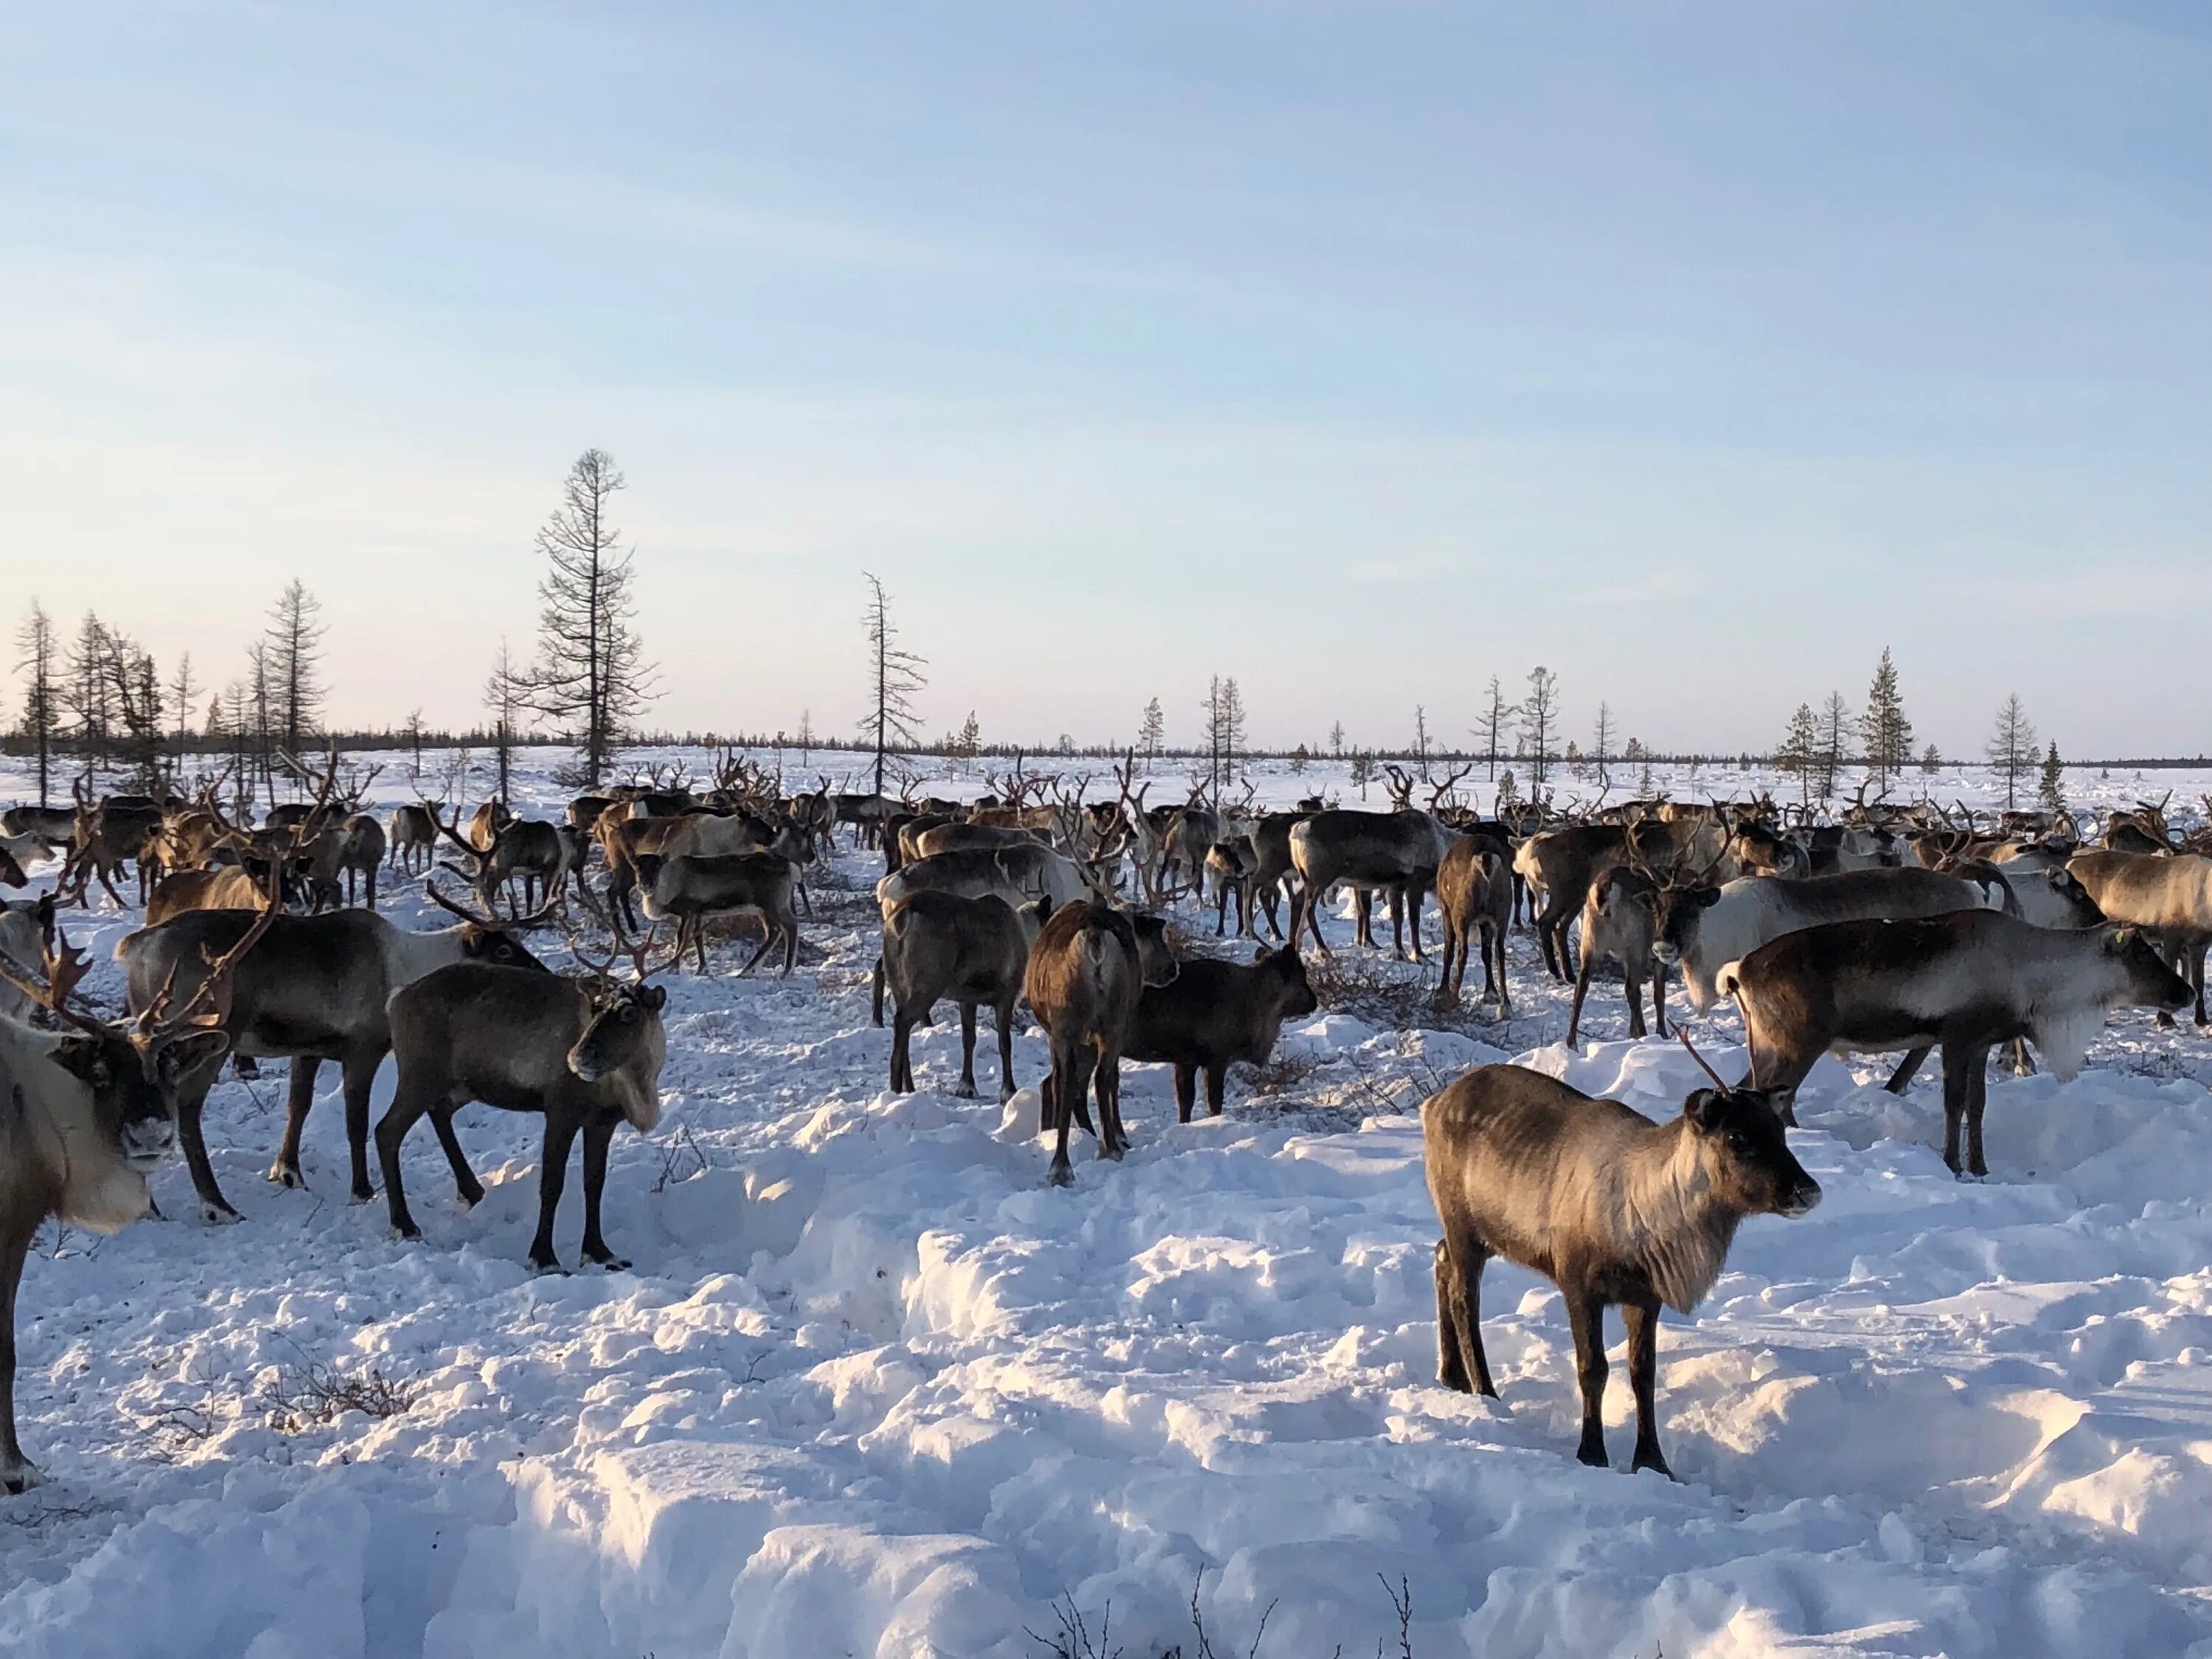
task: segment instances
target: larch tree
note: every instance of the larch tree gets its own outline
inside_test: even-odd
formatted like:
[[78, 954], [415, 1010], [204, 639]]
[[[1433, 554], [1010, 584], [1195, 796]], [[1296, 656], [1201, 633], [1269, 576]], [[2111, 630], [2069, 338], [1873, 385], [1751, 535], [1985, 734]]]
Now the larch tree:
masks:
[[864, 614], [869, 647], [872, 693], [869, 710], [860, 723], [862, 739], [874, 748], [874, 793], [883, 795], [887, 755], [893, 748], [915, 746], [919, 741], [919, 718], [913, 700], [927, 685], [924, 659], [897, 646], [898, 633], [890, 611], [889, 597], [879, 578], [864, 571], [870, 595]]
[[1499, 678], [1493, 674], [1489, 681], [1486, 695], [1486, 704], [1481, 723], [1475, 732], [1483, 738], [1488, 779], [1495, 781], [1502, 740], [1507, 729], [1519, 714], [1519, 706], [1504, 701]]
[[320, 665], [321, 642], [327, 628], [320, 620], [320, 604], [296, 577], [289, 583], [272, 608], [265, 634], [271, 708], [272, 734], [288, 761], [304, 766], [304, 744], [315, 732], [325, 696]]
[[1609, 703], [1601, 700], [1594, 732], [1594, 746], [1590, 756], [1601, 788], [1609, 790], [1609, 764], [1613, 757], [1614, 721]]
[[2006, 809], [2014, 810], [2021, 782], [2033, 772], [2038, 762], [2037, 734], [2016, 692], [2009, 695], [2000, 708], [1984, 752], [1991, 766], [2005, 783]]
[[180, 756], [189, 738], [189, 723], [198, 693], [204, 688], [198, 683], [189, 649], [180, 653], [173, 678], [169, 684], [171, 699], [178, 717], [176, 735]]
[[654, 695], [654, 675], [635, 625], [634, 549], [626, 549], [611, 519], [612, 499], [627, 483], [611, 456], [593, 447], [577, 459], [563, 483], [562, 503], [538, 533], [535, 545], [548, 564], [540, 588], [538, 656], [529, 674], [529, 705], [537, 714], [572, 735], [580, 750], [575, 763], [562, 774], [562, 781], [591, 788], [601, 782], [633, 720]]
[[1341, 760], [1344, 752], [1345, 730], [1340, 720], [1333, 723], [1328, 739], [1332, 757]]
[[1848, 762], [1849, 735], [1855, 726], [1845, 700], [1836, 691], [1832, 691], [1817, 718], [1817, 771], [1820, 797], [1825, 801], [1834, 794], [1838, 775]]
[[1531, 789], [1539, 795], [1547, 776], [1548, 746], [1555, 736], [1559, 715], [1559, 694], [1556, 673], [1540, 665], [1528, 676], [1528, 693], [1518, 708], [1520, 732], [1528, 741]]
[[113, 726], [112, 682], [108, 672], [109, 641], [106, 629], [94, 612], [88, 611], [68, 651], [61, 693], [62, 705], [70, 717], [71, 734], [79, 748], [88, 782], [106, 763]]
[[1149, 701], [1143, 712], [1137, 748], [1149, 763], [1157, 760], [1164, 744], [1164, 716], [1159, 699], [1156, 696]]
[[502, 803], [510, 800], [513, 758], [519, 721], [526, 708], [530, 690], [529, 675], [513, 660], [508, 641], [502, 635], [494, 665], [483, 689], [483, 706], [490, 716], [496, 781], [496, 799]]
[[1235, 783], [1238, 756], [1246, 744], [1246, 714], [1237, 679], [1216, 676], [1212, 678], [1206, 706], [1209, 759], [1209, 786], [1217, 805], [1222, 798], [1224, 789]]
[[58, 677], [60, 665], [59, 649], [52, 619], [35, 598], [15, 637], [19, 653], [16, 670], [25, 678], [25, 702], [22, 731], [34, 757], [40, 806], [50, 804], [53, 744], [59, 733], [62, 708]]

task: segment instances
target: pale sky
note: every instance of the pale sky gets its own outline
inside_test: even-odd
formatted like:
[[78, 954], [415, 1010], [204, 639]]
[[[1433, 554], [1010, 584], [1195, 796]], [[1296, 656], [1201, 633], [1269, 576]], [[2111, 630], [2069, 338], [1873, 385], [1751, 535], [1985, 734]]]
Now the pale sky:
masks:
[[1472, 725], [1486, 678], [1556, 669], [1572, 736], [1609, 700], [1623, 730], [1657, 746], [1769, 746], [1797, 701], [1863, 692], [1888, 644], [1923, 738], [1972, 751], [2009, 690], [2070, 755], [2202, 750], [2212, 527], [2212, 10], [2171, 3], [1176, 3], [1046, 5], [82, 5], [11, 8], [0, 58], [0, 565], [13, 607], [36, 593], [70, 627], [84, 608], [221, 678], [284, 580], [297, 574], [326, 604], [334, 714], [346, 721], [468, 721], [501, 634], [526, 650], [535, 622], [533, 535], [574, 455], [597, 444], [625, 468], [644, 636], [665, 672], [657, 724], [849, 730], [863, 708], [862, 568], [883, 574], [933, 680], [922, 708], [933, 732], [976, 712], [987, 736], [1126, 738], [1152, 695], [1189, 741], [1209, 675], [1238, 677], [1260, 740], [1409, 741], [1417, 703], [1446, 742]]

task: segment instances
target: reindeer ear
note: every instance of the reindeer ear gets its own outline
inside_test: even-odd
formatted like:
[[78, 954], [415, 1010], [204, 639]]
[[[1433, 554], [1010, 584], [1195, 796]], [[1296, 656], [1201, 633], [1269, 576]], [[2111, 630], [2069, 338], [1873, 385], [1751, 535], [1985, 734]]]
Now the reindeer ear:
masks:
[[642, 988], [639, 1000], [642, 1006], [649, 1011], [658, 1012], [665, 1006], [666, 1000], [666, 990], [665, 986], [655, 984], [648, 984]]
[[1684, 1103], [1683, 1117], [1699, 1133], [1710, 1133], [1715, 1120], [1715, 1108], [1720, 1098], [1717, 1091], [1709, 1089], [1700, 1089], [1691, 1094]]
[[1262, 945], [1255, 948], [1255, 951], [1252, 960], [1255, 966], [1265, 964], [1274, 953], [1267, 947]]
[[1721, 895], [1718, 887], [1704, 887], [1697, 890], [1697, 901], [1701, 908], [1710, 908], [1717, 903]]
[[65, 1036], [52, 1055], [55, 1061], [82, 1082], [97, 1090], [107, 1087], [112, 1079], [112, 1069], [102, 1043], [94, 1038], [81, 1036]]
[[2108, 938], [2108, 948], [2115, 951], [2125, 951], [2137, 934], [2137, 929], [2124, 927], [2114, 930]]

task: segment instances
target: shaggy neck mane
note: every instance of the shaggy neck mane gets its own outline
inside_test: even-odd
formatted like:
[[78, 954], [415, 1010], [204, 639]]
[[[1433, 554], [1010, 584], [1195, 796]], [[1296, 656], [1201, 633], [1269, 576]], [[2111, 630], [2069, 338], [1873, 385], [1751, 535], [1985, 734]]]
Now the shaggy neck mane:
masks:
[[1668, 1306], [1686, 1315], [1705, 1297], [1722, 1271], [1741, 1215], [1716, 1200], [1696, 1135], [1686, 1119], [1678, 1119], [1647, 1137], [1631, 1162], [1621, 1194], [1621, 1228], [1630, 1257], [1647, 1273], [1654, 1291]]
[[[0, 1101], [0, 1144], [36, 1160], [50, 1182], [53, 1212], [70, 1224], [112, 1233], [144, 1213], [149, 1202], [146, 1178], [131, 1169], [91, 1117], [88, 1092], [52, 1058], [61, 1038], [0, 1020], [0, 1071], [10, 1074], [9, 1084]], [[50, 1072], [56, 1086], [42, 1091], [17, 1080], [38, 1072]], [[21, 1172], [2, 1172], [16, 1180]], [[88, 1109], [72, 1109], [82, 1101]], [[49, 1103], [59, 1099], [58, 1111]]]

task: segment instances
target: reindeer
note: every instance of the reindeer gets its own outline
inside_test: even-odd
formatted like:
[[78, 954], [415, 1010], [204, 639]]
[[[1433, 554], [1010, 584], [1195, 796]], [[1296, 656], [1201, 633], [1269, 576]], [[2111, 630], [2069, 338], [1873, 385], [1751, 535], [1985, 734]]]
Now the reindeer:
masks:
[[1966, 1131], [1965, 1172], [1986, 1175], [1982, 1134], [1988, 1053], [1996, 1043], [2030, 1038], [2060, 1082], [2074, 1080], [2107, 1009], [2131, 1005], [2171, 1009], [2187, 1006], [2191, 988], [2159, 958], [2137, 929], [2103, 927], [2075, 933], [2044, 930], [1997, 911], [1976, 909], [1912, 921], [1835, 922], [1780, 937], [1720, 971], [1716, 988], [1739, 1003], [1748, 1036], [1752, 1068], [1791, 1124], [1796, 1091], [1821, 1053], [1873, 1053], [1942, 1046], [1946, 1120], [1945, 1162], [1960, 1173], [1961, 1124]]
[[480, 904], [488, 911], [495, 908], [497, 894], [507, 890], [512, 908], [511, 884], [520, 876], [525, 908], [550, 904], [564, 892], [569, 853], [556, 826], [539, 820], [514, 818], [501, 803], [489, 803], [505, 815], [485, 848], [474, 844], [486, 821], [483, 809], [480, 809], [465, 840], [457, 825], [438, 819], [438, 829], [472, 865], [466, 872], [449, 864], [443, 866], [471, 884]]
[[1650, 980], [1654, 1024], [1660, 1037], [1668, 1036], [1665, 1011], [1666, 963], [1654, 958], [1660, 884], [1649, 871], [1626, 865], [1602, 871], [1593, 882], [1582, 912], [1580, 957], [1565, 1042], [1570, 1050], [1576, 1048], [1581, 1013], [1595, 962], [1610, 959], [1621, 963], [1631, 1039], [1646, 1036], [1641, 1006], [1644, 980]]
[[1455, 1008], [1462, 999], [1469, 942], [1477, 943], [1484, 974], [1483, 998], [1496, 998], [1500, 1019], [1511, 1018], [1504, 941], [1513, 908], [1514, 884], [1504, 842], [1490, 835], [1462, 835], [1451, 844], [1439, 865], [1436, 884], [1444, 947], [1438, 994], [1440, 1006]]
[[913, 894], [890, 908], [884, 919], [882, 954], [875, 997], [875, 1022], [882, 1024], [883, 990], [888, 986], [894, 1002], [890, 1087], [894, 1092], [911, 1092], [916, 1087], [910, 1055], [911, 1029], [928, 1018], [936, 1002], [950, 998], [957, 1004], [962, 1019], [962, 1071], [956, 1097], [975, 1098], [974, 1056], [978, 1006], [988, 1003], [994, 1010], [1000, 1050], [1002, 1104], [1015, 1094], [1012, 1050], [1015, 1017], [1030, 950], [1052, 909], [1048, 899], [1017, 908], [994, 894], [973, 898], [925, 890]]
[[[1455, 834], [1426, 811], [1405, 808], [1388, 814], [1345, 809], [1305, 816], [1288, 832], [1289, 850], [1300, 886], [1292, 907], [1291, 942], [1298, 940], [1302, 927], [1309, 928], [1323, 955], [1333, 955], [1319, 927], [1318, 908], [1330, 887], [1341, 883], [1364, 894], [1382, 890], [1389, 896], [1394, 929], [1394, 957], [1404, 958], [1407, 907], [1410, 900], [1413, 959], [1423, 963], [1419, 921], [1420, 902]], [[1373, 940], [1364, 902], [1358, 943], [1372, 947]]]
[[[223, 1026], [239, 1055], [291, 1058], [287, 1125], [270, 1180], [285, 1187], [305, 1187], [298, 1155], [321, 1060], [334, 1060], [342, 1066], [354, 1200], [372, 1198], [366, 1152], [371, 1087], [391, 1040], [386, 1006], [392, 992], [443, 965], [472, 960], [515, 966], [538, 966], [519, 936], [546, 921], [545, 913], [507, 921], [471, 913], [442, 892], [433, 877], [424, 889], [432, 900], [459, 918], [459, 926], [429, 933], [407, 933], [367, 909], [343, 909], [310, 916], [278, 915], [235, 980]], [[233, 948], [248, 931], [270, 919], [233, 911], [189, 912], [128, 935], [115, 945], [115, 957], [125, 967], [130, 1007], [143, 1012], [173, 980], [182, 994], [197, 988], [208, 956]], [[212, 1071], [193, 1078], [178, 1096], [179, 1130], [205, 1223], [221, 1225], [240, 1218], [217, 1183], [202, 1137], [201, 1117]]]
[[177, 1004], [167, 984], [132, 1023], [100, 1021], [71, 1008], [70, 994], [89, 965], [63, 936], [44, 956], [45, 987], [34, 987], [3, 963], [0, 973], [21, 995], [40, 1005], [60, 1030], [48, 1034], [11, 1018], [0, 1018], [0, 1492], [15, 1495], [42, 1483], [44, 1476], [22, 1454], [15, 1418], [15, 1308], [25, 1261], [33, 1236], [49, 1216], [101, 1233], [113, 1232], [151, 1207], [146, 1177], [175, 1143], [176, 1100], [190, 1079], [211, 1072], [229, 1043], [222, 1029], [230, 976], [274, 920], [273, 909], [242, 934], [223, 956], [208, 960], [189, 999]]
[[636, 864], [647, 893], [642, 908], [648, 921], [673, 920], [678, 923], [676, 957], [679, 961], [687, 939], [695, 951], [699, 973], [708, 971], [703, 923], [711, 915], [754, 913], [763, 918], [763, 941], [740, 971], [740, 977], [750, 974], [780, 937], [786, 945], [781, 976], [787, 977], [794, 967], [798, 938], [793, 897], [799, 866], [780, 854], [764, 852], [719, 856], [640, 855]]
[[428, 802], [404, 803], [395, 808], [390, 817], [388, 841], [392, 862], [410, 877], [428, 869], [433, 862], [440, 829], [439, 808]]
[[2212, 939], [2212, 858], [2185, 853], [2139, 854], [2118, 850], [2081, 853], [2069, 861], [2067, 870], [2107, 918], [2147, 929], [2188, 980], [2193, 993], [2195, 1021], [2200, 1027], [2208, 1024], [2205, 993], [2205, 952]]
[[613, 1131], [624, 1121], [649, 1135], [661, 1117], [659, 1084], [665, 1057], [665, 988], [648, 982], [651, 935], [632, 948], [635, 977], [622, 982], [611, 975], [614, 957], [592, 963], [590, 982], [483, 962], [441, 967], [395, 992], [391, 1005], [392, 1047], [398, 1073], [392, 1105], [377, 1125], [376, 1139], [392, 1230], [404, 1239], [422, 1237], [406, 1203], [399, 1154], [407, 1131], [420, 1116], [429, 1113], [464, 1203], [472, 1207], [484, 1194], [453, 1133], [452, 1119], [461, 1105], [479, 1100], [504, 1109], [542, 1114], [545, 1123], [539, 1182], [539, 1219], [528, 1258], [539, 1273], [561, 1272], [553, 1232], [571, 1146], [580, 1132], [585, 1200], [582, 1255], [613, 1272], [629, 1268], [602, 1236], [601, 1205]]
[[1657, 1435], [1656, 1341], [1662, 1304], [1688, 1315], [1717, 1280], [1741, 1222], [1754, 1214], [1801, 1218], [1820, 1203], [1821, 1190], [1792, 1155], [1768, 1097], [1754, 1089], [1699, 1089], [1686, 1097], [1680, 1117], [1662, 1127], [1614, 1101], [1592, 1098], [1547, 1076], [1513, 1065], [1491, 1065], [1469, 1072], [1421, 1107], [1426, 1180], [1443, 1228], [1435, 1254], [1440, 1382], [1447, 1389], [1498, 1397], [1480, 1336], [1479, 1286], [1485, 1264], [1497, 1255], [1551, 1278], [1562, 1291], [1573, 1340], [1582, 1412], [1579, 1462], [1607, 1467], [1602, 1404], [1607, 1370], [1602, 1316], [1608, 1305], [1622, 1308], [1638, 1425], [1632, 1467], [1670, 1475]]
[[1057, 1138], [1047, 1184], [1066, 1187], [1073, 1182], [1067, 1148], [1072, 1125], [1079, 1120], [1090, 1127], [1085, 1101], [1095, 1081], [1098, 1111], [1097, 1131], [1101, 1158], [1121, 1159], [1129, 1144], [1119, 1113], [1119, 1058], [1144, 986], [1170, 983], [1178, 973], [1159, 918], [1130, 915], [1103, 903], [1084, 900], [1062, 907], [1044, 924], [1025, 967], [1024, 994], [1051, 1041], [1052, 1073], [1042, 1091], [1041, 1133], [1054, 1132]]

